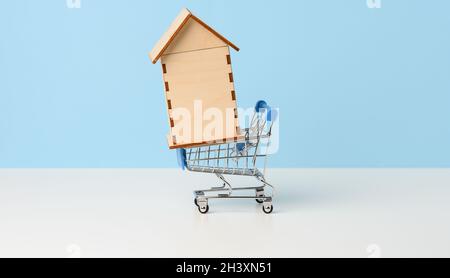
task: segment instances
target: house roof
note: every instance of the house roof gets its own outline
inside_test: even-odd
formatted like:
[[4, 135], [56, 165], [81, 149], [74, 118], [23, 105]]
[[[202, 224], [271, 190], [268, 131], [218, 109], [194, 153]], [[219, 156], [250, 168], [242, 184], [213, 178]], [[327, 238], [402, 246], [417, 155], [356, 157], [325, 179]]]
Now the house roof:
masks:
[[237, 51], [239, 51], [239, 48], [224, 37], [194, 15], [187, 9], [184, 8], [172, 23], [168, 30], [163, 35], [150, 53], [149, 56], [153, 64], [155, 64], [163, 54], [170, 45], [175, 38], [177, 34], [181, 31], [189, 19], [193, 19], [228, 45], [233, 48]]

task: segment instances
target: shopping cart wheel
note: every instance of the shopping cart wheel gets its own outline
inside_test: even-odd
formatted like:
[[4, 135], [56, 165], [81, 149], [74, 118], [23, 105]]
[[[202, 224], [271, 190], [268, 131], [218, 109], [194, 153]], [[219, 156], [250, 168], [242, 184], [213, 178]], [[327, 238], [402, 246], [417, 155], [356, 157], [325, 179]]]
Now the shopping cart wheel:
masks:
[[269, 214], [273, 211], [273, 205], [271, 204], [269, 205], [263, 205], [262, 208], [264, 212], [264, 213]]
[[[256, 197], [264, 197], [264, 190], [257, 189], [256, 192]], [[264, 202], [264, 198], [259, 198], [255, 199], [257, 203], [262, 204]]]
[[204, 206], [203, 204], [202, 206], [198, 206], [198, 209], [200, 213], [205, 214], [209, 211], [209, 205]]

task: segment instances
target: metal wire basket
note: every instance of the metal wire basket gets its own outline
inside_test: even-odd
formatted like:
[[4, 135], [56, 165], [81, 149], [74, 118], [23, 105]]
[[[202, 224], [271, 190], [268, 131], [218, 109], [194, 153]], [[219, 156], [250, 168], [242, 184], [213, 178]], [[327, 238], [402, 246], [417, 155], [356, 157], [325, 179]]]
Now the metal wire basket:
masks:
[[[271, 213], [273, 210], [272, 200], [274, 193], [274, 186], [267, 182], [265, 176], [269, 148], [271, 142], [272, 128], [277, 116], [276, 111], [271, 109], [265, 101], [258, 101], [255, 107], [255, 112], [252, 117], [249, 127], [243, 130], [244, 136], [240, 139], [230, 142], [212, 144], [194, 148], [178, 150], [178, 156], [181, 167], [189, 171], [215, 174], [222, 181], [222, 186], [203, 190], [196, 190], [194, 193], [195, 197], [194, 201], [201, 213], [207, 213], [209, 210], [208, 200], [220, 198], [223, 199], [255, 199], [258, 203], [262, 203], [264, 213]], [[225, 179], [224, 175], [228, 175], [251, 176], [256, 178], [261, 185], [252, 187], [234, 187]], [[252, 191], [255, 193], [250, 195], [235, 194], [236, 191]], [[266, 187], [271, 187], [270, 194], [267, 194]]]

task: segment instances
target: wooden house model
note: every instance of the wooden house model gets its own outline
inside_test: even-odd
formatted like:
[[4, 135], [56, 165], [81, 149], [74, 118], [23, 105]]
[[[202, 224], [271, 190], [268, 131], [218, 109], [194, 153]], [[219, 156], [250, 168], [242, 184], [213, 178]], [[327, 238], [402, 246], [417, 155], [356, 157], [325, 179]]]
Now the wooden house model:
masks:
[[[230, 54], [230, 47], [239, 52], [239, 48], [194, 15], [188, 9], [183, 9], [160, 40], [154, 47], [149, 56], [153, 64], [161, 60], [169, 126], [168, 144], [171, 149], [191, 147], [232, 140], [240, 136], [240, 130], [237, 112], [236, 97]], [[189, 111], [190, 117], [182, 116]], [[215, 123], [216, 128], [211, 128], [212, 122]]]

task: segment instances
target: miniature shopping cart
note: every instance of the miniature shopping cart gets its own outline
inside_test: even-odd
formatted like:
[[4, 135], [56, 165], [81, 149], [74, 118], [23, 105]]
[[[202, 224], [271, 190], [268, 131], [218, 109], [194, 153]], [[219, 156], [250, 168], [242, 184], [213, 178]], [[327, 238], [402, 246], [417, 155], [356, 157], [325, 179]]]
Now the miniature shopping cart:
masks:
[[[201, 214], [207, 213], [209, 209], [208, 203], [209, 199], [252, 199], [261, 204], [264, 212], [269, 215], [273, 210], [272, 200], [274, 193], [274, 187], [266, 181], [265, 175], [268, 153], [270, 148], [272, 128], [276, 118], [276, 110], [272, 110], [265, 101], [260, 101], [256, 103], [255, 112], [252, 117], [248, 128], [244, 129], [245, 136], [235, 141], [218, 144], [214, 144], [188, 149], [178, 149], [177, 154], [179, 163], [182, 169], [186, 169], [190, 171], [215, 174], [220, 180], [223, 186], [217, 187], [213, 187], [206, 190], [198, 190], [194, 192], [195, 197], [194, 202]], [[251, 187], [234, 187], [225, 179], [224, 175], [234, 175], [255, 177], [259, 183], [259, 186]], [[244, 195], [235, 193], [244, 191], [250, 192], [253, 194]], [[270, 189], [269, 192], [265, 189]]]

